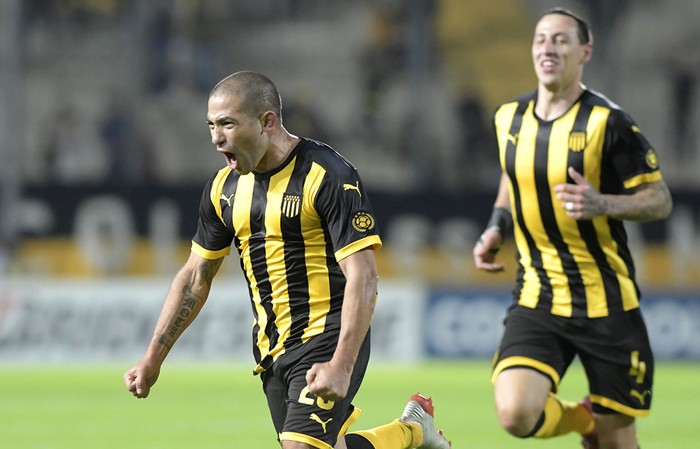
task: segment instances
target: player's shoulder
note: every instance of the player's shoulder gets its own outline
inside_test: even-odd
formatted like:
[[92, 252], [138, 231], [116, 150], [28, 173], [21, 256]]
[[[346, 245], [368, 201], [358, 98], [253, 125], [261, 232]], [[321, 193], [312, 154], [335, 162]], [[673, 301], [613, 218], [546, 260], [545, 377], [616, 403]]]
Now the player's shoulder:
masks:
[[500, 104], [493, 112], [491, 117], [494, 122], [499, 123], [505, 123], [504, 120], [510, 122], [515, 116], [524, 114], [529, 104], [537, 98], [537, 91], [531, 91]]
[[587, 88], [581, 96], [580, 101], [583, 103], [589, 104], [593, 106], [603, 107], [612, 110], [622, 110], [618, 104], [614, 102], [608, 97], [602, 93], [592, 89]]
[[604, 108], [609, 110], [609, 116], [612, 123], [625, 124], [629, 124], [634, 125], [634, 120], [624, 109], [605, 95], [597, 91], [591, 89], [587, 89], [581, 99], [581, 103], [586, 103], [591, 106]]
[[531, 91], [511, 99], [500, 104], [495, 110], [493, 114], [494, 116], [501, 112], [505, 110], [509, 110], [513, 111], [517, 109], [524, 110], [528, 104], [536, 99], [537, 91]]
[[356, 171], [355, 166], [341, 154], [326, 143], [307, 138], [302, 138], [299, 154], [299, 157], [308, 161], [319, 165], [328, 172], [341, 173], [351, 171]]

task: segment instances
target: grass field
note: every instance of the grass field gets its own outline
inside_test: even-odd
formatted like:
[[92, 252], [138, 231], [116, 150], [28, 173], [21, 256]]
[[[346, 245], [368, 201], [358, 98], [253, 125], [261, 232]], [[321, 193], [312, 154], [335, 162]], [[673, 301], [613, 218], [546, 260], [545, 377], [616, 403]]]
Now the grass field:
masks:
[[[177, 364], [166, 364], [156, 387], [148, 399], [138, 401], [125, 391], [121, 377], [128, 364], [121, 366], [49, 366], [45, 367], [5, 366], [0, 369], [0, 447], [11, 449], [71, 448], [187, 449], [239, 448], [278, 449], [258, 379], [252, 376], [249, 365], [208, 365], [196, 367]], [[453, 442], [453, 448], [524, 449], [535, 448], [554, 449], [580, 447], [576, 434], [546, 441], [520, 440], [509, 436], [498, 427], [492, 403], [488, 361], [442, 362], [437, 361], [408, 367], [377, 364], [371, 365], [363, 387], [355, 402], [364, 411], [354, 429], [374, 427], [398, 417], [408, 396], [418, 390], [435, 397], [437, 422]], [[643, 449], [688, 449], [700, 447], [700, 405], [700, 364], [662, 363], [658, 365], [652, 416], [637, 421]], [[562, 385], [562, 395], [577, 400], [585, 393], [585, 383], [578, 366], [574, 366]]]

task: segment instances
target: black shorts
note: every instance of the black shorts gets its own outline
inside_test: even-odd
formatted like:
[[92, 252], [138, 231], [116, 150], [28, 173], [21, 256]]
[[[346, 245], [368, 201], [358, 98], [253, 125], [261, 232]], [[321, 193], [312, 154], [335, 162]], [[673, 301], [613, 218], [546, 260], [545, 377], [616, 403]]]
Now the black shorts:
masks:
[[580, 359], [588, 378], [591, 400], [597, 413], [615, 412], [631, 416], [645, 416], [649, 414], [654, 370], [654, 360], [645, 324], [640, 309], [601, 318], [569, 318], [556, 316], [544, 311], [514, 305], [509, 311], [504, 322], [505, 326], [499, 349], [494, 360], [493, 380], [503, 370], [514, 367], [528, 367], [536, 370], [551, 378], [553, 391], [557, 390], [558, 384], [577, 354]]
[[370, 336], [368, 332], [358, 355], [347, 395], [343, 400], [336, 402], [326, 402], [309, 392], [305, 379], [306, 373], [314, 363], [327, 362], [332, 358], [337, 342], [337, 335], [330, 337], [322, 335], [314, 337], [302, 346], [280, 356], [271, 368], [260, 374], [273, 423], [279, 440], [290, 440], [303, 442], [314, 447], [325, 449], [332, 449], [337, 440], [360, 415], [360, 409], [354, 407], [351, 403], [359, 388], [363, 379], [369, 359], [370, 351]]

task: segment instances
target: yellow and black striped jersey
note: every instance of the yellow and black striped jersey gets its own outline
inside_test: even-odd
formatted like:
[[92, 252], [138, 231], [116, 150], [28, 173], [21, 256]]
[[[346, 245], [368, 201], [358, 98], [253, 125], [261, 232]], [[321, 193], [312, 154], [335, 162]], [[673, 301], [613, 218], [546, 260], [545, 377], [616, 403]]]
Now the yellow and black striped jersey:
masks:
[[571, 166], [603, 194], [623, 194], [643, 184], [662, 180], [656, 154], [630, 116], [609, 100], [597, 92], [586, 90], [565, 114], [552, 121], [541, 120], [534, 112], [536, 91], [500, 106], [494, 116], [501, 166], [508, 178], [519, 269], [513, 300], [523, 306], [548, 310], [557, 316], [603, 317], [616, 312], [631, 310], [639, 306], [639, 290], [635, 280], [635, 269], [627, 243], [627, 236], [622, 222], [603, 215], [587, 221], [577, 221], [567, 216], [556, 197], [552, 187], [562, 183], [573, 183], [566, 170]]
[[231, 244], [235, 244], [248, 286], [254, 312], [253, 345], [257, 373], [264, 371], [283, 353], [304, 343], [315, 335], [339, 333], [345, 281], [338, 261], [364, 248], [379, 248], [381, 243], [371, 206], [357, 171], [349, 162], [327, 145], [308, 139], [302, 139], [282, 165], [271, 172], [240, 175], [227, 167], [217, 172], [205, 188], [200, 205], [198, 228], [193, 239], [192, 251], [204, 258], [215, 259], [229, 254]]

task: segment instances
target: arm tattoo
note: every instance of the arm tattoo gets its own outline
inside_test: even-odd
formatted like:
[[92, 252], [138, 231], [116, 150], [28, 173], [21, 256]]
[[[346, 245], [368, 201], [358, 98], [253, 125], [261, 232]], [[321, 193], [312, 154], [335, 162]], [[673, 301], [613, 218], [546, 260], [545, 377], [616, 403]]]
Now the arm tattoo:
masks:
[[210, 288], [214, 277], [218, 271], [223, 261], [223, 258], [213, 260], [207, 260], [201, 264], [198, 268], [199, 273], [206, 282]]
[[644, 184], [638, 187], [633, 195], [637, 197], [633, 200], [622, 199], [624, 201], [606, 201], [610, 216], [641, 222], [663, 219], [669, 214], [672, 207], [672, 200], [667, 187], [663, 182], [653, 182], [655, 183]]
[[194, 319], [205, 302], [214, 277], [224, 259], [218, 259], [216, 260], [207, 260], [201, 263], [197, 268], [198, 277], [206, 284], [206, 292], [204, 296], [199, 292], [195, 292], [193, 285], [196, 281], [190, 280], [181, 288], [181, 299], [175, 315], [168, 325], [165, 333], [160, 335], [158, 339], [158, 342], [170, 349], [179, 336], [189, 324]]
[[159, 343], [168, 348], [168, 349], [172, 349], [172, 347], [173, 343], [164, 336], [166, 335], [161, 334], [158, 339]]
[[174, 317], [170, 322], [165, 333], [160, 335], [158, 341], [165, 346], [170, 349], [184, 329], [195, 317], [204, 303], [204, 300], [199, 297], [191, 290], [191, 286], [187, 285], [182, 290], [182, 297], [176, 313]]

